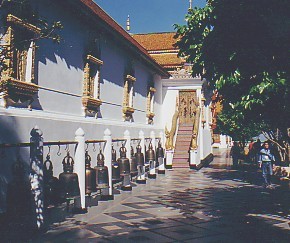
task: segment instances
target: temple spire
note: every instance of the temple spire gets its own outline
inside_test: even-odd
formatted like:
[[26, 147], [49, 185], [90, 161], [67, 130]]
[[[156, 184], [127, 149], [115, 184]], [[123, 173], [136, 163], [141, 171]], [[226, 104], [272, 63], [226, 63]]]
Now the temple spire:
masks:
[[129, 33], [130, 29], [130, 17], [128, 14], [126, 25], [126, 29]]
[[189, 0], [189, 10], [192, 10], [192, 0]]

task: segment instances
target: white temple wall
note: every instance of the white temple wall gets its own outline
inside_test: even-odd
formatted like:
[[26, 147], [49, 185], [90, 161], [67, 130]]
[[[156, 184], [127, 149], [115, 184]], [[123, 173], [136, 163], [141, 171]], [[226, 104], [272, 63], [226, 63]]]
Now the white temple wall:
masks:
[[[164, 127], [160, 126], [161, 101], [161, 89], [156, 91], [154, 107], [154, 125], [147, 125], [146, 114], [148, 83], [154, 81], [160, 85], [161, 78], [154, 68], [150, 67], [135, 54], [122, 46], [119, 42], [104, 34], [101, 43], [101, 54], [100, 58], [103, 62], [100, 73], [100, 98], [103, 102], [100, 109], [101, 118], [84, 117], [82, 103], [84, 58], [87, 54], [85, 50], [88, 36], [92, 30], [82, 22], [81, 18], [77, 18], [60, 3], [56, 1], [49, 1], [39, 0], [34, 2], [41, 15], [45, 17], [50, 21], [59, 19], [65, 28], [60, 33], [63, 39], [60, 44], [54, 44], [49, 40], [41, 40], [37, 42], [35, 73], [36, 77], [35, 82], [41, 87], [32, 104], [32, 110], [10, 107], [6, 109], [0, 106], [0, 143], [10, 143], [29, 142], [31, 129], [36, 125], [43, 131], [44, 141], [59, 141], [74, 140], [75, 131], [80, 127], [85, 131], [85, 139], [102, 139], [105, 129], [109, 128], [112, 133], [112, 138], [120, 138], [124, 137], [124, 131], [129, 130], [131, 138], [138, 138], [141, 130], [145, 132], [145, 137], [149, 137], [152, 130], [158, 138], [160, 131], [164, 132]], [[29, 172], [29, 148], [21, 148], [19, 152], [15, 149], [9, 149], [5, 151], [6, 156], [0, 156], [0, 213], [5, 211], [7, 185], [12, 179], [11, 167], [19, 153]], [[125, 68], [129, 59], [133, 59], [136, 81], [134, 85], [134, 95], [133, 106], [136, 110], [133, 114], [134, 122], [124, 122], [122, 111]], [[62, 172], [62, 166], [61, 162], [65, 154], [65, 145], [61, 147], [61, 157], [56, 155], [58, 147], [52, 145], [52, 155], [51, 159], [53, 163], [55, 176]], [[95, 152], [89, 147], [93, 160], [93, 166], [95, 166]], [[74, 146], [70, 146], [70, 150], [74, 155]], [[44, 157], [48, 151], [45, 147]], [[97, 152], [99, 148], [97, 144]]]

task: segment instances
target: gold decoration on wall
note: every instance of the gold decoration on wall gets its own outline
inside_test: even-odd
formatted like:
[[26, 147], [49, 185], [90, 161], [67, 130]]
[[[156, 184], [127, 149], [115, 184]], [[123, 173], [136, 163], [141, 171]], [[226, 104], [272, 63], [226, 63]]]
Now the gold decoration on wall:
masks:
[[166, 150], [170, 150], [174, 149], [173, 140], [174, 142], [174, 137], [176, 133], [177, 125], [177, 121], [179, 117], [178, 102], [177, 100], [176, 103], [176, 109], [172, 119], [172, 124], [170, 132], [165, 126], [165, 132], [166, 142], [165, 144]]
[[[100, 65], [104, 64], [101, 60], [91, 55], [87, 55], [86, 58], [87, 62], [85, 63], [84, 72], [83, 89], [83, 93], [82, 102], [86, 117], [87, 116], [96, 115], [102, 102], [100, 99]], [[93, 67], [90, 66], [95, 65], [97, 65], [93, 68], [96, 68], [96, 72], [94, 75], [91, 73]], [[97, 92], [96, 93], [95, 88], [97, 88]]]
[[32, 100], [32, 98], [38, 91], [38, 86], [32, 83], [23, 82], [15, 79], [9, 78], [11, 79], [5, 80], [1, 80], [0, 83], [0, 92], [3, 92], [2, 98], [4, 99], [4, 107], [6, 108], [11, 104], [16, 104], [16, 100], [17, 102], [19, 100], [23, 102], [29, 100]]
[[122, 111], [123, 113], [123, 117], [125, 121], [132, 121], [133, 119], [133, 114], [135, 110], [134, 111], [133, 104], [133, 93], [134, 83], [136, 80], [136, 78], [131, 75], [126, 75], [125, 78], [124, 84], [123, 103], [123, 107]]
[[12, 23], [24, 28], [37, 34], [41, 34], [41, 29], [37, 27], [36, 26], [26, 22], [26, 21], [23, 20], [11, 14], [8, 14], [7, 18], [7, 22], [10, 23]]
[[[31, 42], [29, 46], [24, 46], [26, 45], [15, 47], [15, 36], [18, 33], [14, 27], [15, 25], [22, 28], [26, 31], [30, 31], [34, 34], [41, 34], [41, 29], [33, 25], [28, 23], [17, 17], [13, 15], [9, 14], [7, 17], [8, 26], [3, 38], [4, 43], [0, 46], [6, 51], [4, 63], [6, 67], [1, 73], [0, 86], [0, 92], [3, 92], [2, 97], [4, 101], [4, 107], [8, 108], [7, 107], [11, 105], [15, 106], [21, 103], [25, 106], [24, 102], [28, 101], [28, 108], [31, 108], [31, 104], [33, 100], [33, 96], [38, 92], [38, 86], [32, 83], [34, 81], [35, 69], [35, 55], [36, 47], [34, 41]], [[19, 37], [21, 41], [21, 36], [19, 36]], [[27, 73], [28, 70], [31, 73]]]
[[103, 61], [91, 55], [87, 55], [87, 60], [91, 61], [91, 62], [96, 64], [99, 65], [103, 65]]
[[154, 94], [156, 91], [156, 89], [152, 87], [150, 87], [148, 91], [147, 98], [146, 115], [148, 124], [153, 124], [153, 119], [155, 115], [153, 111], [152, 103], [154, 102], [153, 97], [154, 99]]
[[195, 116], [195, 120], [193, 128], [191, 144], [190, 146], [191, 150], [196, 150], [197, 148], [197, 144], [198, 134], [199, 128], [200, 116], [201, 109], [199, 108], [197, 108], [197, 111]]
[[195, 90], [182, 90], [180, 91], [179, 92], [179, 112], [180, 110], [179, 119], [179, 123], [182, 124], [193, 124], [194, 122], [196, 111], [198, 106], [197, 95]]

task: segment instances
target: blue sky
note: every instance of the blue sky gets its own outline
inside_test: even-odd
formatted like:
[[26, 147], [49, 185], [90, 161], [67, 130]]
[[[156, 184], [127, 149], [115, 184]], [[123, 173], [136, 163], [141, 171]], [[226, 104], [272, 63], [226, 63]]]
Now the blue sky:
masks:
[[[130, 14], [131, 24], [131, 33], [141, 33], [164, 32], [174, 31], [174, 28], [171, 26], [175, 23], [183, 24], [185, 15], [189, 6], [189, 0], [93, 0], [100, 6], [124, 28], [125, 28], [126, 24], [127, 15]], [[193, 6], [205, 6], [205, 0], [193, 0]]]

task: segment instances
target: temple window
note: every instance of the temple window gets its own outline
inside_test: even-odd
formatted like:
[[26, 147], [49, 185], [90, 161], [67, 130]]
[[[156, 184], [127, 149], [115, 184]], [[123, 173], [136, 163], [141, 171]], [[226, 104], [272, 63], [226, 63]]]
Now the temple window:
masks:
[[83, 93], [82, 102], [85, 114], [85, 116], [94, 116], [96, 117], [99, 110], [99, 108], [102, 103], [100, 99], [100, 68], [103, 63], [101, 60], [91, 55], [87, 55], [84, 70]]
[[41, 29], [13, 15], [9, 14], [7, 17], [7, 28], [2, 40], [1, 47], [1, 52], [5, 65], [1, 67], [0, 93], [2, 93], [2, 97], [4, 101], [4, 107], [13, 106], [20, 104], [30, 107], [33, 100], [33, 96], [38, 92], [38, 86], [34, 84], [35, 54], [36, 48], [35, 41], [41, 33]]
[[131, 75], [127, 75], [125, 76], [124, 87], [123, 106], [123, 116], [125, 121], [132, 121], [133, 119], [132, 115], [134, 112], [133, 104], [134, 88], [134, 84], [136, 80], [136, 78]]
[[154, 112], [154, 95], [156, 91], [156, 89], [152, 87], [150, 87], [148, 91], [147, 98], [147, 104], [146, 111], [147, 123], [149, 124], [153, 124], [153, 119], [155, 115]]

